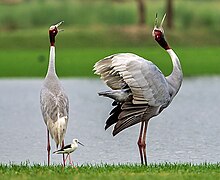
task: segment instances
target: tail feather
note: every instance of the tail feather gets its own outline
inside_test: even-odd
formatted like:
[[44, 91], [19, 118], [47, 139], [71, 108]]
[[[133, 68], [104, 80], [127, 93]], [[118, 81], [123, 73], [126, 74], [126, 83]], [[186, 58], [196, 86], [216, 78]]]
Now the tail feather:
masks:
[[97, 94], [100, 96], [102, 96], [110, 98], [118, 102], [124, 102], [128, 99], [131, 94], [129, 90], [130, 89], [122, 89], [120, 90], [112, 90], [100, 92]]
[[143, 118], [144, 113], [140, 113], [142, 114], [138, 114], [136, 117], [135, 115], [125, 119], [118, 121], [114, 128], [113, 133], [112, 133], [114, 137], [116, 135], [123, 130], [136, 124], [142, 121], [142, 116]]
[[56, 122], [52, 121], [53, 120], [48, 121], [48, 124], [47, 125], [51, 136], [54, 140], [56, 144], [56, 147], [60, 146], [61, 148], [62, 144], [63, 139], [64, 141], [65, 132], [66, 134], [67, 124], [67, 116], [60, 117], [58, 116], [59, 117]]
[[106, 121], [105, 130], [107, 129], [112, 125], [116, 123], [117, 123], [119, 114], [121, 113], [121, 104], [118, 103], [116, 106], [116, 108], [115, 106], [111, 112], [110, 111], [110, 116], [109, 117]]
[[54, 151], [53, 154], [57, 154], [58, 153], [58, 149], [57, 151]]
[[115, 126], [114, 125], [113, 136], [115, 136], [116, 135], [123, 130], [134, 125], [143, 121], [148, 121], [148, 120], [156, 115], [158, 110], [158, 107], [153, 107], [148, 105], [144, 106], [140, 105], [133, 105], [133, 110], [130, 106], [130, 104], [123, 103], [122, 110], [119, 116], [118, 115], [118, 120]]
[[63, 154], [64, 151], [62, 150], [56, 150], [58, 151], [54, 151], [53, 154]]

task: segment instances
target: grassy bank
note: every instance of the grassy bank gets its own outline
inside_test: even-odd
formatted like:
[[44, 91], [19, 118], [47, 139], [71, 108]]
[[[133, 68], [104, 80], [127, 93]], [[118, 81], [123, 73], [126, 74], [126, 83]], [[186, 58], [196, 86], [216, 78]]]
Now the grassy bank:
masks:
[[[65, 48], [87, 48], [94, 47], [99, 48], [106, 47], [110, 48], [115, 47], [115, 48], [126, 47], [144, 47], [153, 46], [157, 43], [153, 39], [152, 35], [153, 25], [149, 26], [102, 26], [98, 25], [90, 26], [70, 27], [66, 26], [66, 23], [64, 22], [61, 28], [63, 28], [65, 31], [59, 34], [56, 39], [58, 47]], [[50, 23], [42, 28], [30, 29], [26, 29], [9, 32], [0, 32], [0, 51], [14, 49], [45, 49], [49, 46], [48, 31]], [[200, 28], [186, 29], [176, 29], [170, 30], [165, 27], [164, 29], [166, 38], [170, 44], [174, 47], [182, 46], [193, 47], [201, 47], [214, 46], [218, 47], [220, 43], [220, 39], [217, 35], [220, 33], [220, 29], [212, 29], [211, 32], [209, 30]]]
[[151, 165], [147, 166], [133, 165], [102, 165], [92, 166], [88, 165], [78, 166], [78, 170], [71, 167], [62, 168], [61, 166], [50, 166], [50, 167], [38, 165], [31, 166], [27, 165], [0, 165], [0, 178], [5, 179], [28, 179], [32, 178], [39, 179], [97, 179], [144, 179], [148, 178], [153, 179], [211, 179], [220, 179], [220, 164], [202, 164], [198, 165], [184, 164], [161, 164], [159, 165]]
[[[161, 48], [156, 45], [155, 47], [137, 48], [83, 48], [65, 49], [57, 47], [56, 52], [56, 58], [57, 72], [59, 76], [64, 77], [96, 77], [93, 73], [92, 69], [95, 62], [111, 54], [122, 52], [131, 52], [150, 60], [156, 64], [162, 71], [166, 76], [171, 72], [172, 66], [170, 58], [168, 54]], [[0, 53], [0, 77], [43, 77], [46, 73], [48, 62], [49, 51], [49, 47], [47, 47], [46, 50], [5, 50]], [[220, 48], [207, 47], [201, 48], [190, 48], [185, 47], [181, 48], [174, 48], [180, 59], [185, 77], [190, 76], [213, 75], [220, 75], [219, 60], [219, 54]]]
[[[111, 54], [122, 52], [132, 52], [152, 61], [159, 66], [165, 75], [168, 75], [171, 71], [172, 66], [168, 56], [165, 51], [161, 49], [153, 39], [151, 34], [154, 22], [155, 12], [158, 12], [160, 19], [165, 10], [165, 0], [155, 0], [146, 1], [147, 9], [146, 15], [147, 19], [147, 26], [137, 26], [137, 12], [136, 1], [131, 0], [119, 2], [106, 0], [96, 0], [92, 1], [86, 0], [78, 0], [74, 1], [68, 0], [61, 1], [41, 0], [36, 1], [14, 0], [15, 4], [0, 3], [0, 77], [42, 77], [45, 75], [48, 62], [49, 47], [48, 36], [48, 26], [62, 19], [66, 22], [61, 26], [66, 30], [57, 36], [57, 50], [56, 54], [57, 58], [57, 71], [59, 76], [66, 77], [94, 77], [92, 70], [94, 63], [98, 60]], [[220, 2], [216, 0], [204, 1], [179, 0], [174, 2], [174, 20], [175, 28], [169, 29], [165, 26], [165, 34], [168, 41], [177, 53], [183, 66], [184, 76], [220, 75], [219, 60], [219, 50], [220, 38], [217, 37], [220, 32]]]

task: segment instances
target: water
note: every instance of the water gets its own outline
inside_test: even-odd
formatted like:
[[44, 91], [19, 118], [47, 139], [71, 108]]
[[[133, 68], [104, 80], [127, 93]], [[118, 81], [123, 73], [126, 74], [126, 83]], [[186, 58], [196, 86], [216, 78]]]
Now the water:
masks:
[[[205, 77], [201, 78], [195, 78], [185, 79], [182, 87], [179, 93], [170, 106], [159, 116], [151, 120], [148, 127], [147, 142], [148, 163], [173, 162], [189, 162], [194, 163], [209, 162], [214, 163], [220, 161], [220, 125], [219, 120], [220, 111], [219, 107], [220, 97], [219, 93], [220, 87], [220, 77]], [[85, 146], [81, 146], [72, 154], [72, 158], [76, 164], [125, 163], [139, 163], [139, 154], [137, 146], [137, 140], [139, 133], [139, 125], [134, 126], [126, 130], [114, 137], [111, 134], [112, 129], [104, 130], [105, 121], [111, 108], [111, 100], [97, 96], [97, 92], [107, 88], [99, 79], [65, 79], [61, 80], [70, 100], [70, 117], [66, 137], [66, 143], [70, 143], [73, 138], [78, 138]], [[0, 158], [0, 163], [19, 163], [27, 161], [34, 163], [44, 164], [47, 162], [46, 141], [46, 128], [41, 115], [39, 101], [39, 92], [42, 84], [42, 80], [36, 79], [21, 79], [17, 80], [9, 79], [0, 79], [0, 92], [1, 96], [0, 105], [0, 135], [1, 139]], [[52, 163], [61, 163], [61, 155], [52, 155]], [[51, 141], [52, 147], [52, 151], [55, 150], [55, 143]]]

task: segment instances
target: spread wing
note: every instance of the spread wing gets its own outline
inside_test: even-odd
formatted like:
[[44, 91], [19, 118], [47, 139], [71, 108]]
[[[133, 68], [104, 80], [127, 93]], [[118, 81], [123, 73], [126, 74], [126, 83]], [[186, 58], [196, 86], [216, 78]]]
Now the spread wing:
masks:
[[102, 60], [96, 63], [94, 67], [95, 73], [101, 76], [105, 83], [112, 89], [121, 89], [126, 86], [127, 86], [131, 89], [133, 97], [132, 104], [147, 104], [151, 106], [160, 106], [167, 103], [170, 99], [169, 91], [168, 86], [166, 79], [159, 69], [150, 61], [144, 59], [134, 54], [128, 53], [121, 53], [123, 54], [118, 54], [107, 57]]
[[112, 64], [112, 60], [116, 55], [111, 55], [113, 56], [109, 56], [97, 62], [94, 66], [95, 74], [100, 75], [102, 80], [112, 89], [115, 90], [123, 88], [124, 85], [126, 85], [125, 81], [123, 79], [120, 75], [119, 72], [115, 71], [113, 66]]

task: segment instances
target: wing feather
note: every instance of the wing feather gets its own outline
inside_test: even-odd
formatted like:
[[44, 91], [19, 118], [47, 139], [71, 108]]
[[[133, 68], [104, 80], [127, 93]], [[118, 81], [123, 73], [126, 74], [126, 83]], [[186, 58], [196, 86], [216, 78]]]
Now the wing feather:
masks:
[[[56, 121], [58, 116], [58, 111], [60, 116], [61, 117], [68, 116], [69, 112], [69, 105], [68, 98], [65, 93], [61, 92], [56, 96], [52, 93], [46, 88], [42, 88], [40, 96], [40, 100], [42, 113], [44, 120], [46, 120], [49, 118], [54, 121]], [[46, 121], [45, 123], [47, 124]]]
[[61, 145], [62, 141], [64, 138], [67, 128], [68, 119], [69, 115], [69, 105], [68, 98], [64, 92], [62, 91], [56, 95], [50, 91], [45, 87], [43, 87], [41, 91], [40, 97], [41, 109], [43, 117], [45, 124], [46, 124], [51, 136], [54, 140], [55, 141], [57, 146]]
[[112, 58], [116, 55], [112, 55], [112, 56], [107, 57], [97, 62], [94, 66], [95, 74], [100, 75], [102, 80], [113, 90], [120, 89], [124, 86], [125, 86], [125, 83], [122, 77], [120, 77], [119, 73], [113, 69], [112, 64]]
[[168, 88], [168, 84], [165, 77], [157, 67], [150, 61], [144, 59], [134, 54], [128, 53], [121, 53], [123, 54], [118, 54], [110, 56], [104, 59], [97, 62], [94, 67], [96, 74], [100, 74], [105, 83], [112, 89], [121, 89], [127, 85], [131, 89], [133, 97], [133, 104], [148, 104], [152, 106], [159, 106], [167, 103], [170, 99]]
[[140, 105], [133, 105], [129, 102], [125, 102], [122, 106], [121, 111], [118, 117], [118, 120], [115, 126], [114, 125], [113, 136], [114, 136], [123, 130], [134, 125], [143, 121], [147, 121], [151, 118], [157, 114], [159, 108], [158, 107], [154, 107], [147, 105], [146, 106]]

